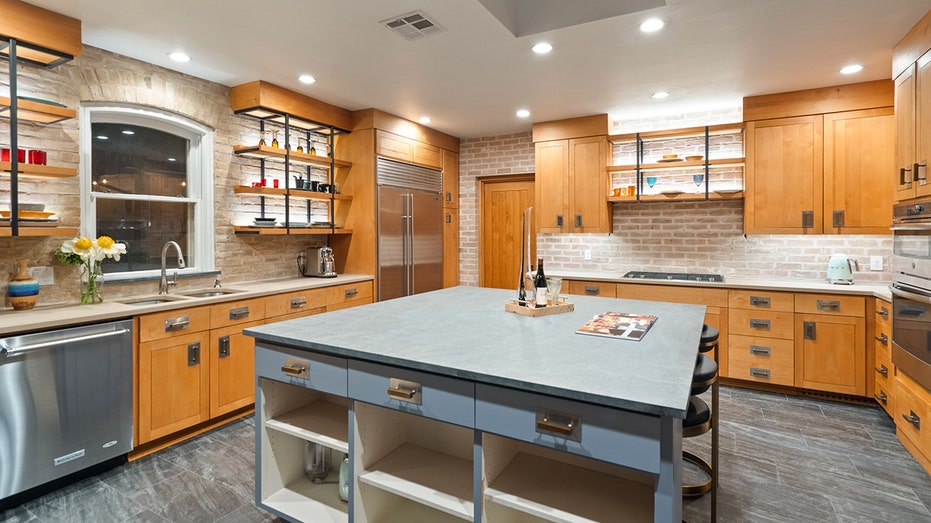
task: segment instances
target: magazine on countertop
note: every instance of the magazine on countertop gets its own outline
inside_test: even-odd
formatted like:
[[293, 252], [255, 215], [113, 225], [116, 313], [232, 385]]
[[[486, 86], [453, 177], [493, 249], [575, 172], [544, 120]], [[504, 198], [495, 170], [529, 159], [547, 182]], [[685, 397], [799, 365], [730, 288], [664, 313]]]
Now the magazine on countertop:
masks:
[[606, 312], [595, 316], [575, 332], [582, 334], [639, 341], [657, 320], [657, 316], [631, 313], [613, 312]]

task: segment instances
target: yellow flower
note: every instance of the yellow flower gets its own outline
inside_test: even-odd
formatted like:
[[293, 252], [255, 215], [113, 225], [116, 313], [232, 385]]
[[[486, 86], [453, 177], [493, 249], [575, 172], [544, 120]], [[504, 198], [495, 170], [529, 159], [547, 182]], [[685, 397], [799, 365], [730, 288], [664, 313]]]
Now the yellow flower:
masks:
[[97, 241], [98, 244], [101, 248], [106, 249], [112, 246], [115, 242], [111, 237], [107, 236], [100, 236]]
[[92, 240], [87, 238], [81, 237], [75, 240], [73, 246], [75, 252], [87, 251], [92, 248], [93, 244]]

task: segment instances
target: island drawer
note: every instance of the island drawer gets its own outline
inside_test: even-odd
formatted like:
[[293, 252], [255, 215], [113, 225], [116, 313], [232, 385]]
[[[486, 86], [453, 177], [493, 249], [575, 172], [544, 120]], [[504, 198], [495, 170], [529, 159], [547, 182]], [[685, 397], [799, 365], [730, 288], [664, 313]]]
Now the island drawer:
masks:
[[794, 315], [790, 312], [783, 312], [759, 310], [729, 309], [728, 314], [728, 327], [730, 335], [743, 335], [785, 339], [794, 339]]
[[350, 398], [386, 408], [471, 428], [474, 427], [474, 386], [472, 382], [444, 376], [357, 360], [350, 360], [348, 368], [348, 390]]
[[347, 359], [309, 352], [257, 341], [255, 349], [255, 376], [274, 380], [343, 397], [347, 397]]
[[[475, 419], [478, 430], [554, 449], [621, 465], [654, 474], [659, 473], [659, 443], [661, 436], [661, 422], [658, 416], [634, 413], [626, 411], [620, 416], [618, 409], [574, 401], [551, 396], [484, 384], [476, 384]], [[624, 448], [626, 452], [618, 452], [618, 448]], [[622, 455], [627, 457], [620, 461]]]

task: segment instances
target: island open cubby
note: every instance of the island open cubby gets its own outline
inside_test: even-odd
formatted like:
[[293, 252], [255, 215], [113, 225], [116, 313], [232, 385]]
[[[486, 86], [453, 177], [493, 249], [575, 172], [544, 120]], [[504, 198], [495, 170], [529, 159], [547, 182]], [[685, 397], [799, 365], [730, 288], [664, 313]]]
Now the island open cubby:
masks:
[[[258, 388], [262, 397], [257, 403], [262, 409], [255, 423], [261, 424], [258, 448], [262, 465], [256, 494], [257, 502], [296, 521], [311, 521], [325, 523], [348, 523], [348, 503], [339, 498], [339, 465], [349, 452], [348, 429], [348, 399], [261, 377]], [[329, 476], [319, 483], [309, 480], [304, 471], [304, 450], [307, 442], [322, 444], [329, 449], [331, 466]]]
[[354, 401], [355, 498], [354, 513], [355, 521], [361, 523], [414, 521], [457, 522], [474, 520], [474, 498], [473, 429], [459, 426], [358, 401]]

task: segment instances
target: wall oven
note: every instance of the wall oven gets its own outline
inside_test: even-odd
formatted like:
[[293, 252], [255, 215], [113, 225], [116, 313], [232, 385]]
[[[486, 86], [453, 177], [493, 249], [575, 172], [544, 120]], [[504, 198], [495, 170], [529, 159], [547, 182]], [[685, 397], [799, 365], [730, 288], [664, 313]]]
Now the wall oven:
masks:
[[920, 202], [896, 205], [893, 212], [893, 246], [891, 291], [893, 296], [892, 359], [896, 367], [927, 388], [931, 390], [931, 199]]

